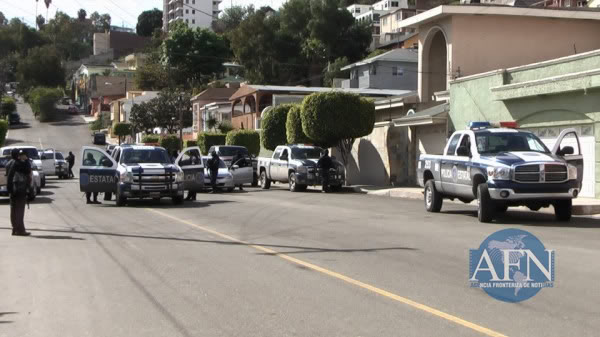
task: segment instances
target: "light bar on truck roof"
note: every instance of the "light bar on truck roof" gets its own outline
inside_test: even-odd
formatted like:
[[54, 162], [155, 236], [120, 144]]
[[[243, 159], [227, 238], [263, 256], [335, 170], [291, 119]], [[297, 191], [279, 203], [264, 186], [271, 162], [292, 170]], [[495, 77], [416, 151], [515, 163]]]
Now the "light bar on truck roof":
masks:
[[518, 125], [516, 121], [491, 122], [478, 121], [476, 122], [470, 122], [468, 126], [470, 130], [480, 130], [490, 128], [518, 128]]

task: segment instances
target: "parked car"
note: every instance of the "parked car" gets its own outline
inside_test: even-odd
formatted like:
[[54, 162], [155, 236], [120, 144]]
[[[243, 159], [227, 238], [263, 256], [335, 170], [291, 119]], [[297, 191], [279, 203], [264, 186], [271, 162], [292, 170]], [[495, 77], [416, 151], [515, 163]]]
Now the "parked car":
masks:
[[28, 158], [32, 160], [32, 168], [38, 171], [40, 178], [40, 187], [45, 187], [46, 182], [45, 175], [42, 169], [42, 163], [41, 159], [39, 155], [38, 149], [32, 146], [7, 146], [9, 147], [4, 147], [0, 149], [2, 156], [6, 156], [10, 157], [12, 149], [23, 150], [27, 154]]
[[20, 116], [18, 113], [14, 112], [9, 115], [9, 125], [17, 125], [21, 124]]
[[48, 149], [39, 151], [42, 162], [42, 169], [46, 177], [47, 176], [58, 176], [60, 180], [68, 178], [69, 171], [68, 170], [68, 164], [64, 158], [63, 154], [52, 149]]
[[93, 136], [93, 144], [96, 145], [106, 145], [106, 134], [100, 132], [96, 132]]
[[116, 145], [112, 144], [107, 144], [106, 147], [106, 152], [110, 155], [112, 155], [113, 150], [115, 149]]
[[[303, 191], [310, 185], [314, 186], [323, 184], [320, 178], [317, 174], [317, 163], [323, 150], [322, 148], [313, 146], [295, 145], [277, 146], [274, 152], [272, 158], [258, 158], [258, 167], [260, 174], [259, 180], [262, 189], [269, 189], [272, 181], [279, 182], [288, 183], [290, 191], [294, 192]], [[330, 184], [332, 191], [340, 191], [345, 180], [345, 174], [343, 164], [333, 159], [335, 174], [330, 174]]]
[[78, 107], [74, 105], [69, 105], [68, 110], [69, 113], [75, 115], [80, 113], [80, 111]]
[[254, 187], [258, 185], [258, 180], [259, 176], [258, 171], [258, 161], [250, 154], [247, 148], [243, 146], [225, 145], [220, 145], [216, 146], [212, 146], [209, 148], [208, 155], [210, 155], [215, 150], [219, 156], [225, 163], [229, 168], [235, 163], [231, 163], [233, 159], [239, 151], [244, 156], [251, 159], [253, 168], [253, 180], [250, 184]]
[[[228, 192], [232, 192], [235, 187], [233, 174], [230, 172], [228, 167], [224, 161], [220, 160], [219, 164], [219, 168], [217, 178], [217, 187], [225, 190]], [[202, 159], [204, 168], [205, 166], [204, 179], [204, 186], [207, 188], [211, 187], [211, 182], [210, 171], [208, 167], [208, 160], [212, 157], [204, 156]]]
[[[11, 156], [4, 156], [0, 158], [0, 196], [8, 197], [9, 196], [7, 188], [7, 177], [6, 166], [11, 159]], [[41, 181], [39, 172], [35, 168], [32, 172], [31, 191], [27, 200], [31, 201], [35, 200], [37, 196], [41, 191]], [[33, 163], [32, 166], [33, 169]]]
[[[535, 211], [543, 207], [553, 206], [556, 218], [561, 221], [569, 221], [572, 213], [572, 199], [577, 197], [581, 188], [583, 173], [583, 158], [576, 129], [566, 129], [561, 132], [553, 149], [549, 150], [539, 138], [529, 131], [513, 129], [518, 126], [513, 122], [499, 124], [499, 128], [487, 122], [472, 122], [469, 130], [454, 132], [445, 148], [443, 155], [420, 155], [417, 167], [417, 181], [424, 189], [425, 209], [430, 212], [440, 212], [443, 199], [457, 199], [467, 203], [478, 199], [478, 218], [480, 222], [489, 222], [499, 213], [504, 213], [510, 206], [525, 206]], [[568, 137], [577, 148], [577, 152], [562, 142]]]

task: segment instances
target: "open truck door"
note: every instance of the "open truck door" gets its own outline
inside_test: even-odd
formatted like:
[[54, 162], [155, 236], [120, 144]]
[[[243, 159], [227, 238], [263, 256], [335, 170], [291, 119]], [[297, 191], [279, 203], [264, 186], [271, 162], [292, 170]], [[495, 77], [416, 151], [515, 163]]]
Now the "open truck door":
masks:
[[582, 156], [580, 141], [576, 131], [574, 128], [569, 128], [562, 131], [559, 135], [552, 151], [552, 153], [565, 159], [569, 165], [574, 165], [577, 169], [577, 178], [579, 185], [579, 189], [581, 190], [584, 171], [583, 154]]
[[175, 162], [184, 172], [184, 189], [193, 192], [201, 192], [204, 186], [204, 167], [202, 159], [201, 152], [199, 147], [190, 147], [184, 149], [177, 158]]
[[95, 147], [84, 146], [82, 150], [80, 173], [80, 192], [87, 192], [110, 193], [115, 193], [119, 179], [116, 161], [112, 158], [104, 151]]

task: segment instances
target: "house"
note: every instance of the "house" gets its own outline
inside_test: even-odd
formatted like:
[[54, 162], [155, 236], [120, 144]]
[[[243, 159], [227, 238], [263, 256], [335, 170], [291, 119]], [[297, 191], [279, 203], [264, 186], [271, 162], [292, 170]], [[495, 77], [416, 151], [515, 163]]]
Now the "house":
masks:
[[382, 0], [371, 5], [355, 4], [345, 7], [353, 16], [357, 21], [370, 24], [371, 26], [373, 41], [372, 39], [371, 49], [374, 49], [378, 47], [380, 42], [381, 26], [385, 22], [380, 19], [391, 11], [403, 8], [407, 9], [411, 7], [409, 4], [408, 0]]
[[115, 31], [112, 30], [104, 33], [94, 33], [93, 38], [93, 54], [97, 55], [106, 53], [112, 50], [114, 54], [114, 58], [117, 59], [138, 51], [142, 50], [151, 42], [150, 38], [140, 36], [134, 33]]
[[[482, 74], [498, 69], [508, 69], [526, 64], [532, 64], [594, 50], [600, 48], [600, 40], [597, 33], [600, 29], [600, 12], [590, 10], [526, 8], [502, 6], [462, 5], [458, 6], [441, 6], [401, 21], [397, 27], [417, 29], [419, 33], [418, 104], [415, 110], [415, 116], [407, 116], [394, 120], [395, 125], [408, 129], [410, 161], [409, 181], [415, 182], [416, 158], [422, 153], [441, 153], [447, 137], [455, 130], [466, 127], [465, 118], [454, 120], [464, 114], [469, 118], [492, 118], [488, 116], [464, 113], [459, 105], [478, 100], [478, 88], [467, 85], [456, 88], [454, 93], [449, 93], [450, 83], [473, 75]], [[446, 103], [443, 107], [434, 107]]]
[[114, 66], [110, 64], [81, 64], [77, 70], [74, 73], [72, 77], [72, 86], [74, 93], [74, 101], [80, 106], [86, 108], [89, 102], [89, 92], [90, 80], [92, 76], [99, 75], [108, 74], [114, 70]]
[[170, 0], [163, 0], [163, 31], [168, 32], [171, 24], [178, 21], [185, 22], [189, 28], [211, 28], [211, 25], [214, 18], [217, 18], [220, 12], [219, 5], [222, 0], [214, 0], [210, 1], [204, 0], [182, 0], [178, 1]]
[[380, 43], [377, 49], [380, 50], [390, 50], [399, 48], [412, 49], [418, 50], [418, 32], [409, 33], [398, 35], [391, 34], [392, 39], [388, 41]]
[[260, 129], [260, 124], [262, 112], [267, 108], [278, 104], [285, 103], [298, 102], [302, 100], [304, 96], [318, 92], [326, 92], [336, 90], [358, 94], [365, 97], [380, 98], [405, 95], [412, 92], [408, 90], [388, 89], [350, 88], [301, 87], [287, 86], [278, 86], [252, 85], [241, 86], [229, 99], [231, 103], [232, 123], [234, 128], [239, 129]]
[[133, 80], [126, 77], [108, 76], [97, 75], [90, 78], [89, 95], [90, 115], [96, 116], [102, 111], [110, 111], [110, 102], [126, 97], [126, 93], [129, 91], [136, 90], [135, 83]]
[[410, 49], [394, 49], [380, 55], [357, 62], [341, 68], [341, 70], [350, 71], [350, 79], [342, 80], [342, 88], [358, 88], [381, 89], [416, 90], [417, 88], [418, 55], [417, 51]]
[[[192, 130], [196, 138], [198, 133], [206, 130], [206, 120], [211, 117], [215, 118], [219, 121], [227, 120], [231, 121], [231, 104], [228, 99], [239, 89], [236, 88], [209, 88], [191, 98], [193, 117], [193, 125]], [[226, 115], [217, 114], [214, 108], [218, 106], [218, 110]], [[207, 113], [208, 109], [213, 109], [209, 117]]]
[[392, 41], [397, 40], [407, 35], [411, 34], [415, 32], [415, 28], [398, 28], [398, 23], [404, 20], [417, 14], [417, 9], [400, 8], [395, 10], [387, 12], [381, 16], [380, 21], [380, 38], [379, 45]]
[[[115, 100], [110, 103], [111, 116], [110, 117], [112, 125], [122, 122], [127, 123], [129, 122], [130, 114], [133, 106], [146, 102], [158, 97], [159, 91], [139, 91], [131, 90], [126, 92], [126, 97], [121, 99]], [[136, 141], [137, 142], [141, 142], [141, 135], [138, 135]]]
[[147, 58], [147, 54], [141, 53], [133, 53], [131, 54], [130, 54], [125, 57], [125, 61], [127, 68], [127, 69], [135, 71], [136, 70], [140, 67], [144, 65]]

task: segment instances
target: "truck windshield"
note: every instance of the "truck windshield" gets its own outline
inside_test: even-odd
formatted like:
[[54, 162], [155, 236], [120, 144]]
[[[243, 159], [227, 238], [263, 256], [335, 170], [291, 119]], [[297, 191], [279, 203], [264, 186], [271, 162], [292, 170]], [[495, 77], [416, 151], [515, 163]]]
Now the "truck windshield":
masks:
[[58, 151], [55, 155], [56, 159], [59, 160], [64, 160], [63, 154], [59, 152]]
[[159, 148], [153, 149], [124, 149], [122, 156], [122, 164], [136, 164], [149, 163], [166, 164], [170, 164], [171, 162], [166, 150]]
[[293, 147], [292, 150], [292, 159], [319, 159], [322, 151], [322, 149], [317, 147]]
[[[39, 153], [37, 149], [33, 148], [16, 148], [19, 150], [23, 150], [26, 154], [29, 159], [40, 159]], [[10, 156], [11, 154], [12, 149], [5, 149], [2, 155], [5, 156]]]
[[478, 152], [481, 154], [497, 153], [504, 152], [528, 151], [546, 153], [550, 152], [546, 146], [534, 135], [530, 133], [510, 133], [512, 132], [500, 133], [485, 132], [476, 134], [476, 141]]

